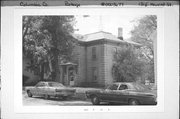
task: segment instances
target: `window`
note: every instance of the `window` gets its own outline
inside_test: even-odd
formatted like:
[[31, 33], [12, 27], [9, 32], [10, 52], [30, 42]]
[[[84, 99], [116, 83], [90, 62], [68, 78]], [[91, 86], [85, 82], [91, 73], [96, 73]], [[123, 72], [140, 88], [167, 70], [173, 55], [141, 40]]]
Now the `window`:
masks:
[[97, 68], [96, 67], [92, 67], [92, 77], [93, 81], [97, 81], [98, 73], [97, 72]]
[[119, 89], [119, 90], [123, 90], [128, 89], [128, 86], [124, 84], [121, 84], [120, 88]]
[[117, 90], [118, 86], [117, 84], [112, 84], [114, 85], [110, 85], [108, 88], [108, 89], [113, 90]]
[[43, 87], [47, 85], [43, 82], [39, 82], [36, 86], [37, 87]]
[[93, 47], [92, 50], [92, 59], [96, 59], [96, 47]]
[[113, 49], [113, 53], [117, 53], [118, 49], [117, 51], [117, 47], [114, 47]]
[[65, 86], [60, 83], [50, 82], [47, 84], [51, 87], [63, 87]]

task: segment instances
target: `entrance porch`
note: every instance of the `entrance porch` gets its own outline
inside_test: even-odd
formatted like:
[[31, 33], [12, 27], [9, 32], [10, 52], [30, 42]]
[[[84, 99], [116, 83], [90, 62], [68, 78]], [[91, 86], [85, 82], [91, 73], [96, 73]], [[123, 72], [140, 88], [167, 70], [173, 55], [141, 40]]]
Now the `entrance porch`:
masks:
[[75, 82], [77, 78], [77, 64], [70, 62], [66, 62], [68, 63], [64, 63], [60, 64], [60, 81], [63, 85], [68, 86], [74, 86], [75, 84]]

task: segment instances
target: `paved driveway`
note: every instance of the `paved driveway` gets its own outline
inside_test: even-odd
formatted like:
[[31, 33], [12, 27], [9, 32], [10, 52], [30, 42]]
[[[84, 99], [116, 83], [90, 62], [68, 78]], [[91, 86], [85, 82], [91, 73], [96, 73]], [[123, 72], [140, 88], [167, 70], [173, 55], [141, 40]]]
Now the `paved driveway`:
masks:
[[23, 94], [23, 105], [39, 105], [37, 106], [42, 105], [52, 105], [67, 106], [71, 106], [75, 105], [73, 106], [79, 106], [77, 105], [82, 106], [92, 105], [93, 104], [89, 101], [91, 100], [84, 99], [70, 98], [66, 100], [64, 100], [57, 98], [52, 98], [47, 100], [42, 97], [28, 97], [26, 93], [24, 91]]

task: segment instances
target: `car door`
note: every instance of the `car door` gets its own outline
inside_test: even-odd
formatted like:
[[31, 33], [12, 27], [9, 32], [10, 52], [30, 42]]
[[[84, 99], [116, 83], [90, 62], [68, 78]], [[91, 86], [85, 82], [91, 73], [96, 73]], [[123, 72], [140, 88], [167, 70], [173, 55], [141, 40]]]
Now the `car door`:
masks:
[[110, 101], [111, 102], [112, 101], [113, 103], [116, 99], [114, 98], [116, 98], [115, 93], [118, 88], [118, 84], [113, 84], [111, 85], [106, 89], [102, 92], [104, 93], [101, 93], [101, 99], [106, 101]]
[[116, 99], [115, 97], [116, 101], [123, 103], [124, 103], [128, 102], [129, 92], [128, 90], [129, 88], [127, 84], [121, 84], [116, 92]]
[[41, 84], [41, 82], [40, 82], [36, 84], [31, 91], [33, 94], [34, 95], [38, 96], [39, 95], [38, 90], [39, 92], [38, 88]]
[[35, 95], [39, 96], [43, 96], [44, 94], [45, 83], [43, 82], [39, 82], [35, 87]]
[[40, 88], [39, 91], [40, 89], [40, 95], [44, 96], [44, 95], [48, 94], [49, 96], [49, 89], [48, 82], [44, 82]]
[[51, 86], [52, 82], [47, 82], [45, 87], [44, 88], [44, 94], [46, 94], [50, 96], [54, 96], [55, 94], [55, 89], [52, 85]]

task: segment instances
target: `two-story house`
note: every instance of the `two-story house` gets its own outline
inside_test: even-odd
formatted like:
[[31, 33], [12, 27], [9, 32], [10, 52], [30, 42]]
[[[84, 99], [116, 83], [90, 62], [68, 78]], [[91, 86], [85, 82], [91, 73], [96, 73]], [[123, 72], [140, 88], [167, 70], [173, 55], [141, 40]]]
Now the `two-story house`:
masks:
[[[94, 87], [100, 86], [104, 86], [113, 83], [112, 69], [113, 63], [114, 52], [121, 49], [122, 48], [127, 45], [138, 45], [140, 44], [131, 41], [127, 41], [123, 40], [122, 33], [122, 28], [118, 28], [118, 37], [110, 33], [102, 31], [84, 35], [83, 38], [79, 39], [79, 44], [75, 49], [77, 53], [78, 51], [78, 63], [77, 65], [67, 64], [68, 68], [77, 67], [75, 68], [74, 68], [76, 73], [75, 78], [71, 81], [68, 71], [70, 71], [66, 68], [65, 67], [66, 73], [69, 75], [61, 76], [61, 80], [60, 82], [70, 82], [68, 83], [66, 83], [66, 84], [78, 86], [96, 86]], [[74, 83], [69, 83], [72, 82]]]

